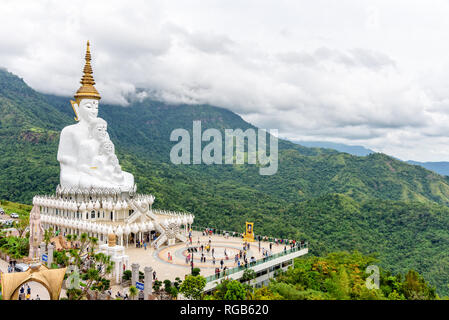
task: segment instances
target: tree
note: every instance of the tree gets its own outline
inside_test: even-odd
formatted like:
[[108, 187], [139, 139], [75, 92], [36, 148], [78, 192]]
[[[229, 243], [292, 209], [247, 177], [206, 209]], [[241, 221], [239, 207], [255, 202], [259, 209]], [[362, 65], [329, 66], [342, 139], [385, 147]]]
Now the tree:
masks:
[[181, 285], [181, 286], [179, 291], [187, 298], [196, 300], [201, 299], [205, 285], [206, 285], [206, 279], [202, 276], [199, 275], [195, 276], [190, 275], [186, 277], [186, 278]]
[[192, 272], [192, 276], [198, 276], [200, 273], [200, 268], [193, 268]]
[[405, 279], [402, 286], [403, 288], [404, 295], [407, 299], [412, 300], [432, 300], [436, 298], [435, 289], [431, 287], [429, 287], [425, 281], [422, 276], [420, 276], [417, 272], [413, 270], [409, 270], [405, 277]]
[[47, 247], [50, 242], [52, 237], [53, 238], [54, 236], [54, 232], [52, 227], [49, 227], [51, 228], [45, 230], [44, 233], [44, 241]]
[[227, 289], [225, 294], [223, 300], [245, 300], [245, 298], [247, 293], [245, 287], [239, 281], [235, 280], [231, 280], [227, 285]]
[[23, 237], [26, 229], [29, 225], [29, 216], [23, 216], [23, 214], [20, 218], [20, 220], [16, 224], [15, 226], [20, 236]]
[[[102, 253], [95, 254], [95, 248], [98, 242], [98, 238], [90, 237], [85, 233], [82, 233], [80, 237], [81, 244], [79, 248], [72, 248], [69, 250], [63, 250], [60, 252], [55, 251], [56, 262], [64, 265], [65, 266], [73, 266], [80, 274], [80, 279], [84, 281], [80, 283], [81, 288], [72, 288], [75, 289], [81, 289], [79, 290], [71, 290], [68, 294], [70, 300], [79, 300], [85, 298], [89, 289], [103, 291], [109, 288], [110, 283], [107, 277], [113, 270], [114, 263], [109, 256]], [[70, 240], [76, 240], [77, 236], [70, 236]]]
[[135, 300], [135, 298], [138, 294], [138, 289], [134, 286], [130, 286], [129, 289], [129, 295], [132, 300]]
[[243, 274], [241, 279], [242, 281], [250, 283], [250, 281], [256, 278], [256, 272], [252, 269], [246, 269]]

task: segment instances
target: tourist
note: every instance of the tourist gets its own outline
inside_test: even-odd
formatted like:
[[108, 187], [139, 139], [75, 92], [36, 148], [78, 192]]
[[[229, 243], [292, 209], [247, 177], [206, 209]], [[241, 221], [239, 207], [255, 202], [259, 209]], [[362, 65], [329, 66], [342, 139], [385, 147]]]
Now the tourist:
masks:
[[153, 271], [153, 280], [156, 280], [156, 271]]
[[144, 249], [147, 250], [147, 244], [148, 243], [144, 242]]
[[216, 261], [215, 257], [213, 257], [213, 263], [215, 266]]
[[40, 299], [39, 295], [37, 295], [35, 300], [40, 300]]
[[223, 268], [224, 262], [222, 258], [220, 262], [221, 268], [222, 270]]

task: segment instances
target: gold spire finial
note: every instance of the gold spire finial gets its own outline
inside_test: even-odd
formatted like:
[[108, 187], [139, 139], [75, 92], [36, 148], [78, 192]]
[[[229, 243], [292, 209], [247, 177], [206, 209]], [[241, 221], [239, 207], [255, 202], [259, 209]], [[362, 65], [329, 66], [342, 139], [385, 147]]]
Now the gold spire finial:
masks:
[[99, 99], [100, 101], [101, 97], [100, 95], [94, 86], [95, 82], [92, 73], [93, 73], [92, 68], [90, 63], [91, 59], [90, 48], [90, 44], [87, 40], [87, 46], [85, 58], [85, 65], [83, 71], [83, 75], [80, 82], [82, 86], [78, 90], [74, 96], [78, 105], [82, 98]]

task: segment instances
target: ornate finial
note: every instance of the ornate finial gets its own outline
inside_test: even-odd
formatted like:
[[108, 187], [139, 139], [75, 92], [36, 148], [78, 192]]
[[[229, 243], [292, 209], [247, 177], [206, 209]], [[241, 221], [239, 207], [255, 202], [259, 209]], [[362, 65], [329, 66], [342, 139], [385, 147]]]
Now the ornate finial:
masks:
[[[92, 68], [90, 62], [91, 61], [90, 44], [87, 40], [87, 46], [85, 58], [85, 65], [83, 71], [83, 75], [80, 82], [82, 86], [78, 90], [74, 96], [77, 104], [84, 98], [96, 99], [100, 100], [101, 96], [100, 95], [94, 86], [95, 82], [92, 73], [93, 73]], [[74, 102], [71, 101], [73, 107]], [[74, 110], [76, 114], [76, 110], [74, 109]], [[75, 120], [79, 121], [77, 118]]]
[[108, 234], [108, 246], [110, 247], [114, 247], [116, 244], [116, 235], [112, 233]]

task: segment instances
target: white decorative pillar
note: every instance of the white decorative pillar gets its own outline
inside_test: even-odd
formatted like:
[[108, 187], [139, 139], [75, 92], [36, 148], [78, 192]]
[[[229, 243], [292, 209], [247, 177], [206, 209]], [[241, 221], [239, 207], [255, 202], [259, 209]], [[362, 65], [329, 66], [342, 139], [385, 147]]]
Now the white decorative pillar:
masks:
[[132, 278], [131, 276], [132, 281], [132, 285], [135, 286], [136, 286], [136, 282], [138, 282], [139, 278], [139, 271], [140, 265], [137, 263], [133, 263], [131, 264], [132, 272]]
[[147, 266], [147, 267], [144, 268], [144, 300], [148, 300], [148, 297], [151, 293], [152, 295], [152, 273], [153, 269], [152, 268]]
[[53, 261], [53, 255], [54, 247], [50, 242], [50, 245], [49, 243], [47, 247], [48, 249], [48, 254], [47, 254], [48, 256], [47, 267], [51, 268], [52, 263]]
[[42, 255], [45, 253], [46, 249], [46, 244], [43, 242], [42, 241], [40, 245], [39, 258], [42, 263]]

